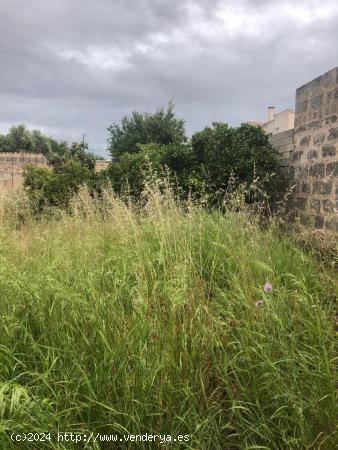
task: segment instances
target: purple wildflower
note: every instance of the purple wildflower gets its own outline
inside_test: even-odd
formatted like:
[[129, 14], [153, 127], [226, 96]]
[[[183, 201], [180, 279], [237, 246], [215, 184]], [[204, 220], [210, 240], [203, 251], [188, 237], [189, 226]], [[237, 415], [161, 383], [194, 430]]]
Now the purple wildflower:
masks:
[[255, 302], [255, 306], [258, 307], [259, 307], [263, 306], [264, 302], [263, 300], [259, 300]]
[[266, 282], [263, 288], [264, 292], [267, 293], [272, 291], [272, 284], [268, 282]]

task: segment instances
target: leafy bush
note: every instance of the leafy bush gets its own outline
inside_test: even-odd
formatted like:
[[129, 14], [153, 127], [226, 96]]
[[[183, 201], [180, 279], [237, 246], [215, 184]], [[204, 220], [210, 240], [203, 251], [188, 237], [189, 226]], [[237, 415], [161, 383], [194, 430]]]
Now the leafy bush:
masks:
[[152, 144], [139, 145], [139, 151], [136, 153], [122, 153], [117, 160], [111, 163], [107, 173], [113, 188], [116, 193], [120, 194], [127, 190], [134, 200], [139, 199], [146, 185], [149, 178], [154, 179], [168, 179], [173, 188], [179, 188], [180, 192], [187, 194], [190, 188], [191, 175], [194, 168], [194, 159], [190, 144], [173, 144], [166, 145]]
[[31, 201], [32, 206], [36, 213], [40, 213], [45, 209], [50, 207], [67, 208], [71, 199], [79, 190], [81, 186], [86, 185], [91, 189], [97, 192], [99, 191], [104, 182], [104, 174], [96, 174], [85, 165], [75, 160], [69, 160], [60, 164], [54, 171], [42, 168], [37, 168], [33, 166], [27, 166], [25, 170], [24, 179], [24, 185]]
[[[127, 183], [134, 198], [140, 195], [146, 182], [149, 172], [149, 165], [156, 171], [157, 176], [162, 177], [169, 171], [172, 186], [176, 186], [185, 198], [190, 194], [200, 197], [204, 196], [210, 206], [218, 206], [222, 203], [230, 181], [234, 187], [243, 184], [259, 186], [260, 191], [266, 193], [270, 196], [274, 196], [282, 190], [282, 186], [277, 174], [279, 155], [269, 141], [269, 137], [261, 128], [250, 125], [244, 124], [237, 128], [233, 128], [223, 123], [214, 123], [212, 127], [208, 127], [192, 136], [191, 142], [157, 143], [155, 137], [153, 142], [142, 144], [146, 139], [141, 139], [140, 134], [131, 127], [125, 132], [129, 142], [133, 141], [130, 152], [127, 145], [114, 153], [114, 158], [109, 170], [110, 181], [116, 192], [121, 193]], [[118, 130], [122, 133], [123, 124]], [[248, 196], [247, 201], [252, 201]]]
[[192, 136], [192, 148], [197, 164], [196, 170], [200, 179], [206, 181], [205, 186], [212, 203], [216, 202], [223, 197], [230, 180], [234, 176], [237, 184], [244, 184], [251, 185], [256, 179], [260, 181], [261, 189], [269, 194], [276, 194], [281, 188], [280, 182], [276, 174], [278, 166], [279, 157], [278, 153], [272, 146], [267, 135], [261, 128], [243, 123], [239, 128], [233, 128], [223, 123], [214, 123], [212, 127], [208, 127]]

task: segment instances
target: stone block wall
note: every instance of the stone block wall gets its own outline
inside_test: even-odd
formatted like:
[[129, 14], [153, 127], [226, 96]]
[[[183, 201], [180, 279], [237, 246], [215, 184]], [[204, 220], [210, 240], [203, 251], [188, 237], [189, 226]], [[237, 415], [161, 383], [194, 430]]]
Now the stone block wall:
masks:
[[282, 170], [291, 185], [295, 186], [294, 190], [293, 207], [304, 224], [321, 228], [327, 228], [338, 231], [338, 67], [297, 89], [296, 94], [296, 106], [295, 129], [272, 136], [272, 142], [282, 155]]
[[29, 164], [31, 164], [37, 167], [46, 168], [48, 167], [48, 163], [46, 158], [44, 155], [40, 154], [12, 152], [0, 152], [0, 172], [23, 172], [25, 167]]
[[294, 150], [294, 131], [295, 130], [291, 129], [271, 136], [271, 141], [274, 147], [278, 150], [281, 155], [281, 159], [280, 164], [281, 168], [281, 172], [283, 176], [286, 180], [288, 179], [290, 160], [291, 162], [291, 155]]
[[48, 168], [47, 158], [41, 154], [10, 152], [6, 153], [1, 151], [0, 156], [0, 194], [15, 189], [20, 189], [23, 185], [23, 176], [24, 168], [29, 164], [42, 168]]
[[294, 135], [294, 141], [295, 149], [292, 153], [289, 168], [290, 173], [296, 184], [295, 203], [302, 221], [313, 223], [318, 228], [326, 227], [338, 231], [338, 67], [297, 89], [296, 94], [296, 111]]

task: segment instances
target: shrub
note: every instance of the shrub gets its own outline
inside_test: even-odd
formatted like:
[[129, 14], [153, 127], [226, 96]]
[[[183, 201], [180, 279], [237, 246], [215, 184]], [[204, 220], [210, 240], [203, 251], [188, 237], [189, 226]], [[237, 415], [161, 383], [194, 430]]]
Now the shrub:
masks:
[[78, 191], [81, 186], [86, 185], [95, 192], [99, 191], [101, 186], [104, 182], [104, 174], [96, 174], [86, 166], [75, 160], [69, 160], [60, 164], [57, 169], [53, 171], [48, 169], [38, 168], [31, 166], [27, 167], [24, 174], [24, 185], [34, 209], [37, 213], [41, 213], [46, 208], [50, 207], [67, 208], [70, 200]]

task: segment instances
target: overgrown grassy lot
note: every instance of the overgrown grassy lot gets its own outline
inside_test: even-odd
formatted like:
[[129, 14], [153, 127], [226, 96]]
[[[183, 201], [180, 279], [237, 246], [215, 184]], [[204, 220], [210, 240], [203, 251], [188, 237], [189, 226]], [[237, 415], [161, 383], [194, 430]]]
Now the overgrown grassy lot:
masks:
[[[168, 196], [151, 195], [141, 214], [107, 193], [98, 205], [82, 192], [75, 203], [72, 214], [40, 220], [29, 219], [21, 226], [4, 222], [1, 231], [0, 262], [0, 449], [144, 449], [159, 448], [208, 450], [241, 449], [334, 449], [337, 444], [334, 357], [334, 303], [337, 298], [337, 274], [298, 248], [290, 237], [281, 237], [272, 227], [262, 230], [251, 216], [243, 212], [213, 213], [194, 205], [183, 210]], [[190, 435], [187, 442], [125, 442], [57, 442], [57, 431], [72, 431], [86, 436], [107, 435]], [[11, 434], [51, 432], [51, 441], [12, 443]], [[266, 282], [272, 283], [272, 291], [265, 293], [262, 288]], [[17, 212], [21, 219], [25, 214], [22, 205]]]

